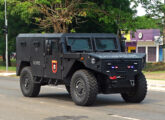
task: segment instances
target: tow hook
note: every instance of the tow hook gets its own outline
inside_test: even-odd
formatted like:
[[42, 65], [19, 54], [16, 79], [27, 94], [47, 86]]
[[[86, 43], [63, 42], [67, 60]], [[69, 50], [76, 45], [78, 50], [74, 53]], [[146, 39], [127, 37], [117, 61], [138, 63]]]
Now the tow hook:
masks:
[[130, 80], [130, 83], [133, 88], [135, 85], [135, 80]]

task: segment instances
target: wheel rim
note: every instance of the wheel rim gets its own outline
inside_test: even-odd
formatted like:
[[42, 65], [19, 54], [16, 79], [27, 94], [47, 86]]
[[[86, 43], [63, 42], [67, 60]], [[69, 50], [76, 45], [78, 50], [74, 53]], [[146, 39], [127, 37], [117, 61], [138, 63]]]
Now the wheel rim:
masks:
[[23, 87], [28, 90], [30, 86], [30, 77], [27, 75], [26, 74], [23, 78]]
[[85, 87], [86, 89], [84, 81], [82, 78], [78, 78], [76, 82], [75, 83], [75, 91], [76, 95], [80, 97], [84, 96], [86, 92]]
[[26, 78], [25, 79], [24, 85], [27, 90], [29, 87], [29, 80], [30, 79]]

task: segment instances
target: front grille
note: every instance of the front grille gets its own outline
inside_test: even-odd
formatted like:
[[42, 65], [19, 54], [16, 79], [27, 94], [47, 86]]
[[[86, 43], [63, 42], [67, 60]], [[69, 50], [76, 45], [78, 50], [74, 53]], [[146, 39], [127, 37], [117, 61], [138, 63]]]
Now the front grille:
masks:
[[[118, 72], [123, 71], [127, 72], [128, 71], [134, 71], [134, 72], [139, 69], [139, 66], [140, 62], [136, 60], [104, 60], [102, 63], [102, 70], [106, 72], [108, 71], [113, 72], [114, 71]], [[132, 67], [134, 68], [128, 68], [129, 66]], [[117, 67], [118, 68], [113, 68], [113, 67]]]

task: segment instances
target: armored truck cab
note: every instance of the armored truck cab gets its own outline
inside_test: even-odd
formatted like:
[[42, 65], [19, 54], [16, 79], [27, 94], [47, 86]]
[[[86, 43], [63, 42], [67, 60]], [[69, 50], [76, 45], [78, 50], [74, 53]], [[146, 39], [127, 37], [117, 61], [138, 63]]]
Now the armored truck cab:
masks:
[[144, 100], [147, 92], [147, 85], [145, 77], [142, 72], [146, 62], [146, 58], [145, 54], [139, 53], [135, 53], [131, 54], [127, 53], [121, 51], [121, 45], [119, 40], [117, 36], [113, 34], [83, 34], [77, 33], [71, 34], [19, 34], [16, 41], [17, 61], [17, 76], [20, 76], [20, 84], [21, 90], [24, 96], [29, 97], [35, 97], [39, 94], [41, 86], [46, 85], [64, 85], [71, 96], [74, 102], [78, 105], [84, 106], [93, 104], [98, 94], [105, 94], [120, 93], [123, 99], [127, 102], [133, 102], [138, 103]]

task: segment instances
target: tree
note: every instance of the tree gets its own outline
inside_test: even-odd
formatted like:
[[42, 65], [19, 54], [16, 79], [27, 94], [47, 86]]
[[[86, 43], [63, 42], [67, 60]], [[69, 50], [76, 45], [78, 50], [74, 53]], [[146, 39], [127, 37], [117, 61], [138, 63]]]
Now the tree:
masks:
[[139, 16], [134, 19], [136, 19], [135, 22], [136, 20], [135, 24], [137, 29], [162, 29], [161, 25], [162, 25], [161, 19], [156, 19], [145, 16]]
[[[69, 25], [72, 24], [73, 18], [78, 24], [80, 16], [81, 17], [85, 17], [86, 15], [86, 9], [82, 6], [87, 5], [87, 4], [81, 0], [30, 0], [26, 1], [17, 1], [17, 3], [15, 3], [16, 7], [21, 9], [16, 9], [19, 10], [14, 12], [16, 13], [20, 13], [20, 14], [24, 20], [24, 14], [24, 13], [28, 12], [29, 15], [34, 23], [38, 25], [42, 28], [47, 31], [52, 31], [58, 33], [63, 33], [70, 32], [69, 29]], [[26, 9], [22, 9], [23, 5]], [[25, 18], [26, 20], [28, 17]]]
[[116, 0], [118, 1], [110, 0], [92, 0], [90, 1], [94, 3], [93, 6], [88, 9], [86, 18], [83, 18], [86, 22], [77, 26], [75, 26], [76, 30], [76, 31], [85, 32], [96, 32], [103, 33], [101, 32], [112, 33], [117, 33], [117, 31], [121, 29], [124, 30], [130, 30], [135, 29], [134, 20], [134, 16], [136, 12], [135, 8], [132, 8], [130, 7], [131, 3], [129, 0]]
[[[126, 30], [133, 29], [134, 27], [132, 20], [133, 22], [133, 17], [136, 13], [135, 8], [131, 8], [130, 5], [131, 4], [130, 0], [116, 0], [118, 1], [110, 0], [77, 0], [27, 0], [29, 1], [21, 0], [16, 0], [15, 5], [16, 8], [15, 13], [20, 15], [22, 19], [28, 20], [26, 19], [28, 19], [34, 23], [39, 25], [44, 30], [48, 32], [69, 32], [75, 28], [77, 30], [76, 32], [82, 31], [97, 32], [115, 32], [116, 34], [117, 29], [122, 29]], [[94, 26], [98, 28], [102, 26], [99, 30], [97, 30], [89, 26]], [[84, 25], [90, 24], [88, 27], [86, 26], [86, 29], [84, 29]]]
[[[16, 36], [20, 33], [33, 32], [38, 31], [35, 29], [38, 29], [36, 25], [29, 24], [27, 21], [21, 19], [21, 17], [17, 14], [14, 13], [15, 10], [16, 12], [16, 8], [13, 9], [14, 5], [14, 4], [12, 3], [16, 1], [8, 1], [7, 3], [8, 23], [8, 27], [9, 39], [8, 43], [9, 49], [8, 48], [9, 52], [9, 66], [10, 64], [10, 56], [11, 52], [17, 51], [16, 50]], [[0, 55], [4, 56], [3, 57], [3, 61], [5, 62], [5, 36], [2, 28], [4, 27], [4, 0], [0, 0]]]
[[[136, 14], [135, 6], [131, 7], [131, 2], [136, 2], [133, 0], [78, 0], [7, 0], [8, 7], [9, 27], [9, 51], [15, 51], [15, 39], [18, 33], [25, 33], [42, 32], [42, 33], [46, 32], [50, 33], [54, 32], [58, 33], [73, 32], [82, 32], [95, 33], [93, 32], [102, 33], [116, 33], [120, 30], [135, 30], [137, 26], [136, 27], [136, 23], [135, 12]], [[4, 21], [3, 13], [4, 5], [4, 0], [0, 0], [0, 21]], [[4, 54], [4, 49], [5, 41], [3, 37], [0, 37], [0, 52]], [[2, 28], [4, 26], [4, 22], [0, 22], [0, 27]], [[0, 30], [1, 36], [3, 36], [2, 31]]]

